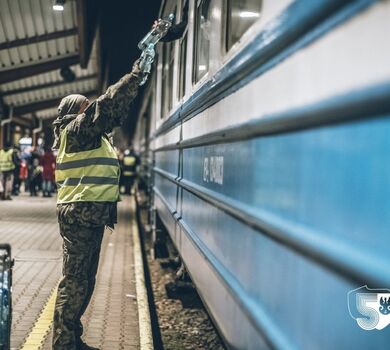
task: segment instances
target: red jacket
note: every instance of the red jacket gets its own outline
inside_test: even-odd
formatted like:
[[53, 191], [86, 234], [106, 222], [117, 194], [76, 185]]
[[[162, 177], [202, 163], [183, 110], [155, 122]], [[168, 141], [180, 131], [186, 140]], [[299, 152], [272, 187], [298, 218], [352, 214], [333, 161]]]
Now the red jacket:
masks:
[[28, 169], [27, 162], [24, 160], [22, 160], [20, 165], [20, 169], [19, 176], [20, 180], [26, 180], [28, 177]]
[[54, 181], [55, 177], [54, 178], [55, 165], [56, 161], [54, 156], [52, 152], [50, 151], [46, 151], [42, 157], [40, 159], [40, 163], [43, 168], [42, 179], [48, 181]]

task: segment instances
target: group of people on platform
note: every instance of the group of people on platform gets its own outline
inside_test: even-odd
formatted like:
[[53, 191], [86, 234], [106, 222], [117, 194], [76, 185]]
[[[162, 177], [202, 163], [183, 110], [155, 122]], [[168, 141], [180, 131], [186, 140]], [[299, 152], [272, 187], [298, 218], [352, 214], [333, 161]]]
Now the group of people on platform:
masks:
[[0, 150], [0, 170], [1, 174], [0, 183], [1, 200], [10, 200], [14, 196], [18, 196], [22, 190], [22, 186], [25, 192], [29, 192], [31, 196], [38, 196], [38, 193], [42, 191], [43, 197], [51, 197], [55, 189], [54, 183], [55, 157], [52, 151], [49, 147], [40, 148], [32, 147], [23, 147], [23, 149], [18, 145], [12, 146], [8, 145]]
[[[0, 150], [0, 200], [11, 200], [13, 196], [18, 196], [22, 190], [30, 193], [30, 196], [37, 196], [41, 192], [43, 197], [51, 197], [56, 191], [55, 176], [56, 157], [50, 147], [24, 147], [23, 149], [18, 145], [8, 145]], [[138, 158], [132, 148], [117, 152], [121, 169], [120, 186], [122, 194], [131, 194], [131, 189], [133, 185], [136, 174], [136, 168], [139, 163]]]

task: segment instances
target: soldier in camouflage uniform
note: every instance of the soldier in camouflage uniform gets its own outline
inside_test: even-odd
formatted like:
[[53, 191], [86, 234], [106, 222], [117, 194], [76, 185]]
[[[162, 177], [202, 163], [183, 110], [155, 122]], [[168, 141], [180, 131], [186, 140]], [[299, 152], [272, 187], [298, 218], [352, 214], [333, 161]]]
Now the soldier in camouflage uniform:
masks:
[[[60, 232], [63, 239], [63, 277], [59, 285], [54, 315], [53, 336], [53, 350], [81, 350], [96, 349], [84, 343], [81, 339], [83, 329], [80, 319], [87, 307], [92, 295], [95, 283], [95, 278], [98, 267], [100, 249], [105, 225], [113, 227], [117, 219], [116, 202], [87, 202], [74, 201], [76, 202], [57, 204], [57, 210]], [[79, 95], [71, 95], [64, 98], [61, 102], [58, 109], [59, 114], [54, 124], [55, 142], [53, 148], [59, 149], [64, 138], [59, 136], [65, 133], [67, 141], [65, 153], [76, 153], [95, 149], [99, 147], [105, 134], [109, 133], [115, 127], [121, 125], [123, 118], [128, 115], [130, 102], [134, 99], [138, 91], [138, 86], [143, 77], [136, 63], [131, 73], [126, 75], [114, 85], [109, 87], [106, 93], [90, 104], [86, 97]]]

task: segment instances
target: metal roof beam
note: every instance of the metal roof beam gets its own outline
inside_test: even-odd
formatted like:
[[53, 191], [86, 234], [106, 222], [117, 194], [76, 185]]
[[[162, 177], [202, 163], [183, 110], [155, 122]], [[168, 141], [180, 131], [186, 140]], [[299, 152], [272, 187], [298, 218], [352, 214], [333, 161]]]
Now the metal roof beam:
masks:
[[16, 94], [20, 93], [29, 92], [35, 90], [58, 86], [67, 84], [71, 84], [77, 82], [83, 81], [91, 79], [95, 79], [99, 78], [97, 74], [92, 74], [76, 78], [74, 81], [70, 82], [62, 81], [64, 80], [52, 82], [36, 85], [31, 86], [17, 89], [5, 91], [2, 92], [2, 96], [7, 96]]
[[86, 4], [85, 0], [80, 0], [76, 2], [77, 10], [78, 35], [79, 46], [80, 58], [80, 66], [85, 69], [88, 63], [87, 50], [87, 42], [86, 19]]
[[77, 19], [78, 37], [80, 57], [80, 64], [81, 68], [87, 68], [92, 48], [96, 30], [97, 18], [97, 5], [95, 0], [78, 0], [76, 3]]
[[13, 68], [4, 70], [0, 70], [0, 84], [3, 84], [12, 81], [24, 78], [49, 71], [79, 63], [80, 58], [78, 54], [69, 54], [71, 55], [61, 56], [59, 58], [43, 61], [41, 61], [38, 63], [30, 65], [23, 65], [17, 66]]
[[0, 50], [15, 48], [16, 47], [25, 45], [34, 44], [41, 42], [56, 39], [79, 34], [77, 28], [73, 28], [71, 29], [70, 29], [43, 34], [32, 37], [23, 38], [21, 39], [17, 39], [12, 41], [4, 42], [0, 43]]
[[[21, 115], [34, 112], [45, 109], [52, 108], [58, 106], [60, 101], [62, 97], [57, 98], [48, 100], [44, 100], [24, 105], [16, 106], [14, 108], [14, 115], [20, 116]], [[79, 92], [88, 97], [88, 98], [97, 95], [98, 92], [96, 90], [92, 90], [92, 91], [83, 92]]]

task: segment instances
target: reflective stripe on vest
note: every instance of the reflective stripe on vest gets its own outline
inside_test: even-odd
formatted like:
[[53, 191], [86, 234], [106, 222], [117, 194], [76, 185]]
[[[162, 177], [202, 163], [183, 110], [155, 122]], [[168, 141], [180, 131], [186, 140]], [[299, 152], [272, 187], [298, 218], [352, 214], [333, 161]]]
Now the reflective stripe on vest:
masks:
[[134, 172], [130, 171], [123, 171], [122, 174], [124, 176], [133, 176], [136, 174]]
[[92, 150], [70, 153], [65, 153], [67, 140], [66, 129], [62, 133], [60, 147], [58, 152], [56, 169], [55, 173], [58, 186], [58, 192], [57, 203], [83, 202], [88, 201], [103, 202], [115, 202], [119, 200], [119, 165], [116, 153], [109, 141], [104, 137], [101, 138], [101, 147]]
[[3, 150], [0, 150], [0, 171], [2, 172], [11, 171], [15, 169], [15, 165], [12, 160], [13, 150], [11, 149], [7, 151]]

